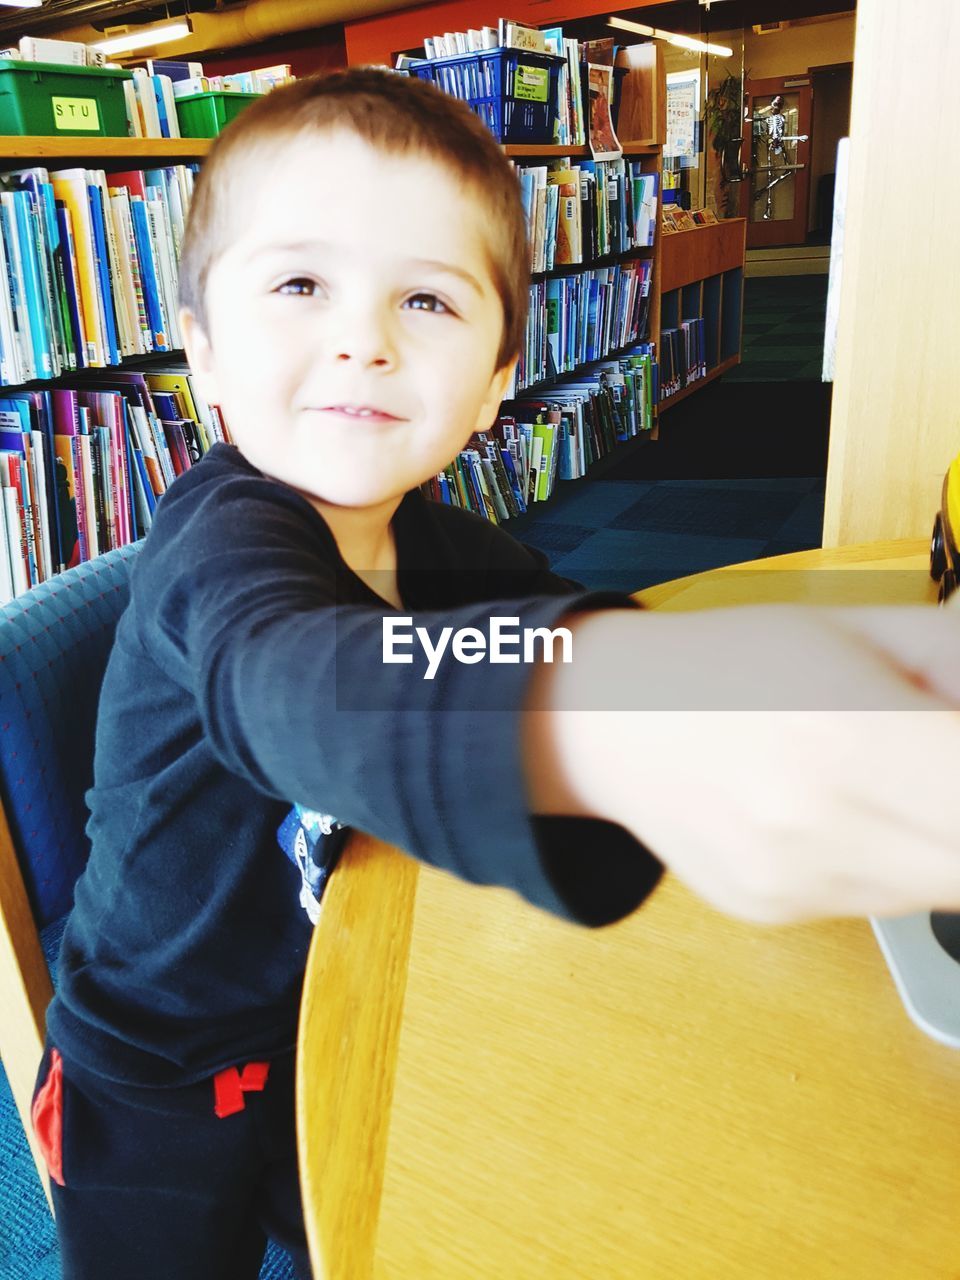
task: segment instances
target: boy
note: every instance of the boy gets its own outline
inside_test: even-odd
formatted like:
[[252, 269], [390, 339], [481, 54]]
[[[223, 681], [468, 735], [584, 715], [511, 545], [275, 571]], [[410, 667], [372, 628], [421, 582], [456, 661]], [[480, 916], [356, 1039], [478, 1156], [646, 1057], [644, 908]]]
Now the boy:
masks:
[[[703, 623], [641, 615], [624, 595], [583, 591], [548, 571], [544, 558], [480, 519], [424, 500], [417, 487], [494, 419], [522, 341], [529, 256], [513, 172], [482, 123], [428, 85], [369, 68], [295, 83], [251, 106], [213, 147], [195, 193], [181, 264], [182, 321], [189, 358], [203, 396], [221, 407], [237, 447], [218, 445], [166, 494], [132, 575], [131, 594], [104, 680], [89, 828], [93, 847], [65, 938], [34, 1111], [50, 1165], [66, 1278], [254, 1278], [268, 1234], [289, 1248], [300, 1276], [309, 1276], [296, 1176], [292, 1083], [297, 1014], [316, 886], [350, 826], [364, 829], [471, 880], [509, 885], [539, 906], [593, 926], [620, 918], [647, 897], [664, 869], [645, 842], [714, 903], [757, 919], [960, 900], [960, 857], [946, 820], [926, 822], [920, 857], [904, 868], [878, 811], [919, 839], [903, 771], [878, 759], [892, 734], [800, 717], [698, 716], [692, 740], [683, 737], [694, 712], [602, 713], [591, 706], [630, 707], [656, 671], [663, 705], [675, 708], [707, 660], [725, 654], [729, 696], [739, 698], [756, 678], [825, 706], [839, 677], [854, 681], [858, 704], [916, 711], [941, 704], [908, 681], [846, 615], [764, 610], [765, 634], [729, 613]], [[469, 636], [508, 616], [525, 628], [568, 628], [576, 648], [574, 665], [508, 661], [440, 660], [430, 681], [413, 645], [389, 662], [385, 622], [408, 617], [436, 655], [446, 627]], [[960, 745], [953, 717], [913, 717], [944, 760]], [[879, 870], [856, 845], [867, 833], [883, 841]], [[845, 789], [833, 777], [852, 751], [864, 756]], [[300, 873], [277, 850], [277, 829], [292, 835]], [[590, 677], [613, 673], [613, 703]], [[758, 672], [769, 640], [779, 659]]]

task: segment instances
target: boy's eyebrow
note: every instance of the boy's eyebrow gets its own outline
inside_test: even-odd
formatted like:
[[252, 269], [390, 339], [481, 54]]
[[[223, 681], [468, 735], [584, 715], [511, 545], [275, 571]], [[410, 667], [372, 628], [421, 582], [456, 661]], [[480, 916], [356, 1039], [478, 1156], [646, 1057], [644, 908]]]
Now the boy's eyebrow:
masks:
[[[312, 250], [323, 249], [340, 252], [337, 246], [325, 241], [303, 240], [294, 242], [256, 246], [248, 253], [246, 261], [251, 262], [261, 257], [277, 254], [308, 252]], [[483, 296], [483, 288], [477, 279], [463, 268], [437, 260], [418, 258], [406, 259], [406, 265], [431, 269], [458, 277], [473, 288], [479, 295]]]

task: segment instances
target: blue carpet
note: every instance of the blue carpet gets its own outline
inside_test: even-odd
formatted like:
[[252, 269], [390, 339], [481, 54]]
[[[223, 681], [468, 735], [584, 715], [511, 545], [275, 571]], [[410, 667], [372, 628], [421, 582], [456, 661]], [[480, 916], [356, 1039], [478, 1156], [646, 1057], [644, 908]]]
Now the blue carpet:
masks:
[[662, 480], [636, 484], [613, 480], [579, 481], [564, 485], [552, 500], [507, 527], [522, 541], [546, 553], [555, 572], [574, 579], [593, 589], [636, 590], [682, 576], [728, 564], [820, 546], [825, 485], [821, 477]]
[[747, 277], [744, 282], [744, 310], [742, 362], [725, 376], [730, 383], [796, 381], [818, 381], [821, 376], [825, 325], [827, 282], [826, 274], [780, 277]]

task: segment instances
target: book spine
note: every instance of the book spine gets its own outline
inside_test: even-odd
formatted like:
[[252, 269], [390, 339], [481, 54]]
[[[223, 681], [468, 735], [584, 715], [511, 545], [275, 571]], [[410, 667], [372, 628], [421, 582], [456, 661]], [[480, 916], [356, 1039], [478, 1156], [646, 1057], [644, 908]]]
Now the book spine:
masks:
[[25, 458], [21, 455], [11, 455], [9, 459], [9, 471], [12, 485], [15, 490], [22, 537], [21, 545], [24, 561], [28, 588], [37, 585], [38, 581], [36, 550], [36, 541], [28, 479], [25, 473]]
[[62, 348], [63, 367], [67, 371], [74, 371], [78, 365], [74, 330], [72, 325], [66, 276], [64, 248], [62, 241], [56, 204], [52, 186], [48, 181], [41, 185], [53, 282], [54, 302]]
[[62, 368], [60, 341], [56, 323], [56, 311], [54, 303], [52, 275], [48, 256], [41, 198], [35, 184], [18, 193], [23, 199], [23, 215], [30, 260], [30, 275], [36, 292], [37, 326], [41, 350], [41, 367], [48, 378], [58, 376]]
[[114, 189], [111, 199], [117, 218], [121, 243], [123, 247], [122, 260], [127, 263], [130, 278], [129, 282], [132, 294], [134, 328], [139, 333], [138, 350], [142, 352], [152, 352], [153, 343], [132, 219], [129, 194], [125, 188]]
[[96, 529], [98, 552], [114, 549], [110, 539], [105, 514], [103, 499], [102, 471], [99, 438], [100, 426], [94, 426], [88, 439], [89, 453], [89, 463], [92, 482], [92, 499], [91, 503], [94, 514], [94, 522]]
[[32, 471], [34, 491], [36, 495], [35, 508], [38, 512], [39, 542], [42, 546], [44, 580], [52, 575], [55, 570], [51, 550], [54, 543], [54, 531], [51, 527], [49, 506], [48, 502], [46, 452], [44, 436], [41, 431], [35, 429], [30, 432], [31, 439], [30, 460]]
[[110, 548], [117, 548], [120, 544], [117, 526], [116, 509], [112, 471], [112, 454], [109, 428], [98, 426], [96, 436], [105, 530]]
[[2, 492], [0, 492], [0, 605], [5, 604], [14, 599], [15, 591], [5, 510]]
[[85, 340], [85, 325], [82, 296], [78, 273], [75, 244], [72, 228], [72, 220], [69, 208], [62, 201], [57, 201], [57, 218], [64, 258], [64, 276], [67, 293], [67, 301], [78, 369], [87, 366], [90, 362], [90, 349]]
[[124, 286], [126, 273], [123, 265], [126, 255], [121, 255], [112, 204], [110, 200], [105, 171], [96, 169], [93, 173], [97, 191], [97, 205], [104, 235], [108, 268], [107, 273], [111, 307], [115, 322], [116, 335], [115, 340], [120, 356], [134, 354], [136, 350], [131, 330], [126, 291]]
[[105, 362], [112, 365], [118, 364], [120, 357], [107, 250], [105, 229], [100, 190], [94, 181], [87, 187], [90, 214], [97, 292], [105, 338]]
[[178, 474], [175, 470], [171, 453], [163, 426], [159, 418], [151, 412], [148, 416], [148, 423], [154, 442], [164, 481], [164, 491], [171, 485]]
[[44, 582], [49, 575], [44, 546], [45, 538], [40, 505], [40, 488], [34, 468], [33, 447], [30, 431], [23, 431], [22, 436], [24, 453], [22, 471], [25, 493], [29, 495], [29, 500], [33, 533], [33, 553], [36, 571], [36, 582]]
[[141, 198], [134, 196], [131, 200], [131, 209], [140, 268], [151, 329], [151, 350], [168, 351], [170, 347], [161, 307], [158, 281], [145, 203]]
[[23, 532], [19, 516], [16, 491], [12, 486], [4, 485], [2, 492], [5, 524], [10, 556], [10, 565], [14, 597], [27, 591], [29, 585], [26, 572], [23, 548]]
[[20, 364], [17, 347], [13, 311], [13, 291], [10, 283], [9, 266], [4, 235], [0, 225], [0, 381], [5, 385], [15, 384], [20, 381], [19, 372]]
[[80, 478], [83, 495], [83, 514], [86, 537], [88, 558], [93, 559], [100, 553], [98, 533], [96, 496], [93, 473], [93, 464], [90, 435], [84, 434], [77, 437], [80, 466]]
[[76, 505], [77, 534], [80, 563], [90, 559], [87, 532], [87, 519], [85, 495], [85, 486], [83, 476], [83, 461], [80, 446], [80, 435], [69, 436], [71, 459], [74, 482], [73, 494]]
[[5, 192], [0, 197], [2, 209], [3, 227], [10, 267], [9, 280], [17, 336], [21, 370], [24, 380], [31, 380], [38, 376], [34, 353], [34, 344], [31, 332], [31, 324], [21, 259], [21, 248], [17, 228], [16, 211], [12, 193]]
[[158, 199], [148, 199], [147, 204], [148, 225], [154, 249], [154, 258], [157, 263], [161, 314], [164, 318], [164, 328], [170, 347], [175, 348], [179, 339], [179, 330], [175, 320], [176, 306], [176, 284], [174, 270], [169, 258], [170, 251], [168, 242], [162, 201]]

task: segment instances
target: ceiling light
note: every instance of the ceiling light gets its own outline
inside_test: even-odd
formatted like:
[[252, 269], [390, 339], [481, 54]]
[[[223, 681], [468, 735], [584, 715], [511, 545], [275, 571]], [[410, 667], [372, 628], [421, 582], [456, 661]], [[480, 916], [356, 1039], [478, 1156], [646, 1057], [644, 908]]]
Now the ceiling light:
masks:
[[125, 35], [114, 37], [95, 43], [93, 47], [108, 55], [135, 50], [185, 38], [192, 34], [192, 29], [188, 19], [176, 22], [144, 27]]
[[729, 47], [699, 41], [691, 37], [648, 26], [617, 17], [609, 17], [608, 25], [665, 41], [678, 47], [724, 57], [732, 56], [733, 50]]
[[0, 0], [0, 4], [8, 7], [25, 8], [39, 8], [44, 0]]
[[728, 47], [700, 41], [691, 37], [658, 32], [657, 34], [675, 46], [691, 50], [724, 57], [732, 56], [733, 50]]

